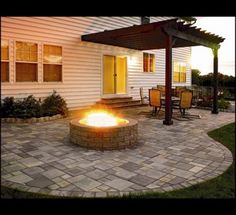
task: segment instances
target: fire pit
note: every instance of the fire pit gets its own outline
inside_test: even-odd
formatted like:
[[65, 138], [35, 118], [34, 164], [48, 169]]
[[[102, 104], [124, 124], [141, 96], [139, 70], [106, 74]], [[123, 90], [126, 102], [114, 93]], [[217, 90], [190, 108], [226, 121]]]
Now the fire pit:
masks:
[[123, 149], [127, 147], [133, 146], [137, 141], [138, 133], [138, 121], [128, 118], [127, 119], [116, 117], [112, 114], [104, 111], [100, 112], [92, 112], [87, 114], [87, 116], [81, 119], [75, 119], [70, 122], [70, 140], [71, 142], [90, 149], [104, 150]]

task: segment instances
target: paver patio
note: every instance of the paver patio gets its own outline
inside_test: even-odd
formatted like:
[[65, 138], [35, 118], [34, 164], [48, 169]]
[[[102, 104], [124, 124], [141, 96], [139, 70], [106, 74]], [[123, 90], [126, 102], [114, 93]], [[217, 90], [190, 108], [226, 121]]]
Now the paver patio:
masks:
[[203, 118], [190, 121], [178, 121], [174, 120], [174, 125], [170, 126], [163, 125], [163, 120], [155, 119], [144, 113], [151, 110], [150, 107], [138, 107], [140, 108], [125, 109], [123, 114], [139, 121], [139, 134], [138, 143], [134, 148], [116, 151], [106, 151], [104, 152], [84, 149], [69, 142], [69, 119], [61, 119], [49, 122], [28, 124], [19, 124], [2, 123], [1, 140], [2, 140], [1, 153], [1, 185], [17, 188], [27, 191], [66, 196], [101, 197], [125, 194], [129, 192], [152, 191], [157, 191], [162, 192], [187, 187], [192, 185], [215, 177], [221, 174], [229, 167], [232, 162], [232, 154], [228, 149], [219, 143], [208, 137], [207, 132], [214, 129], [234, 121], [235, 117], [235, 113], [223, 113], [221, 112], [217, 115], [211, 114], [210, 111], [194, 109], [190, 111], [195, 114], [200, 114]]

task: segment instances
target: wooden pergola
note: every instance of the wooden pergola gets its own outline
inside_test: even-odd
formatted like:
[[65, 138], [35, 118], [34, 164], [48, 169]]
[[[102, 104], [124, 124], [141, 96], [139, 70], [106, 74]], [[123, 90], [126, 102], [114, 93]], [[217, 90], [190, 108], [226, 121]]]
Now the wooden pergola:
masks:
[[212, 113], [217, 115], [218, 111], [217, 101], [218, 83], [217, 79], [218, 69], [218, 51], [220, 47], [220, 43], [225, 39], [214, 34], [209, 33], [189, 24], [182, 22], [177, 19], [169, 20], [134, 26], [112, 30], [106, 30], [102, 32], [82, 35], [81, 39], [84, 41], [110, 45], [132, 49], [139, 50], [162, 49], [166, 49], [166, 55], [165, 59], [166, 63], [165, 84], [165, 98], [166, 102], [165, 109], [165, 118], [162, 124], [169, 125], [173, 124], [172, 118], [171, 103], [172, 74], [172, 48], [183, 47], [197, 46], [201, 45], [212, 49], [213, 53], [214, 68], [213, 69], [214, 88]]

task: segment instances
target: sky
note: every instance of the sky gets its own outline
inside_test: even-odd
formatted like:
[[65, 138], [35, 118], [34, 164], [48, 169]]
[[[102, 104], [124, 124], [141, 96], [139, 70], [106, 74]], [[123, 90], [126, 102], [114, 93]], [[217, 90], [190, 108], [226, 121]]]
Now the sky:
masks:
[[[235, 17], [197, 17], [197, 22], [193, 25], [197, 27], [225, 38], [225, 39], [221, 44], [221, 46], [218, 52], [218, 72], [222, 73], [222, 74], [235, 76]], [[192, 57], [191, 59], [192, 69], [199, 69], [202, 75], [208, 74], [209, 72], [213, 72], [213, 54], [211, 49], [201, 46], [192, 47]]]

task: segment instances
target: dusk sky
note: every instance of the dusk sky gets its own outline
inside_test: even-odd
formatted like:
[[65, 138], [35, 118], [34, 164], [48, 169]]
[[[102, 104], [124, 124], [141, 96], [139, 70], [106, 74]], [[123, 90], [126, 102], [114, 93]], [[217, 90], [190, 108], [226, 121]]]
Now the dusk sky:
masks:
[[[223, 43], [221, 43], [221, 47], [219, 50], [219, 67], [218, 71], [223, 74], [235, 76], [235, 17], [196, 17], [198, 21], [194, 24], [198, 27], [206, 31], [224, 37], [225, 39]], [[202, 75], [208, 74], [209, 72], [213, 72], [213, 55], [211, 49], [201, 46], [197, 46], [192, 48], [192, 58], [191, 62], [192, 64], [192, 69], [199, 69]]]

